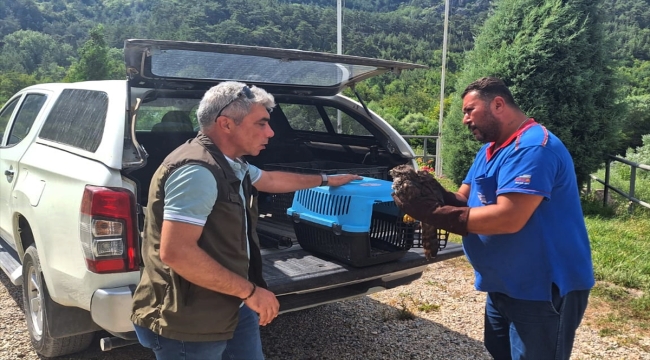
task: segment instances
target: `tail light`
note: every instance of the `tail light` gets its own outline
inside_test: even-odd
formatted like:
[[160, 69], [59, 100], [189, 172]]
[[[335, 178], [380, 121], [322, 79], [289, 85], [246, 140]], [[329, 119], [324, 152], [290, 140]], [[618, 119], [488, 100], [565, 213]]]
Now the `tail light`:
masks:
[[134, 271], [139, 270], [138, 253], [138, 245], [135, 198], [132, 192], [125, 189], [90, 186], [85, 187], [80, 212], [80, 232], [87, 268], [91, 271], [97, 273], [110, 273]]

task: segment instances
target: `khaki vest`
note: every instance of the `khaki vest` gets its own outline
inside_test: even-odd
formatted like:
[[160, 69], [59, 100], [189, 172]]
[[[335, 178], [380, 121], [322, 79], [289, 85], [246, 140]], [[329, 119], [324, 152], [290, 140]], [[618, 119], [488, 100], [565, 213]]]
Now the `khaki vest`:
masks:
[[[220, 341], [232, 338], [238, 319], [238, 312], [241, 300], [235, 297], [212, 291], [189, 282], [176, 273], [161, 261], [159, 252], [164, 202], [164, 184], [173, 171], [185, 164], [195, 164], [203, 166], [210, 170], [216, 179], [218, 190], [218, 197], [204, 227], [198, 242], [199, 247], [224, 267], [262, 287], [266, 287], [262, 274], [262, 264], [258, 238], [255, 230], [258, 216], [257, 205], [257, 192], [251, 183], [249, 175], [245, 177], [242, 184], [221, 152], [206, 135], [199, 133], [196, 138], [190, 140], [169, 154], [155, 173], [151, 181], [142, 248], [144, 267], [140, 282], [133, 295], [133, 312], [131, 319], [135, 324], [150, 329], [161, 336], [182, 341]], [[247, 202], [243, 203], [238, 189], [242, 185]], [[248, 216], [248, 239], [246, 233], [244, 211]], [[247, 241], [250, 246], [250, 267], [247, 252]]]

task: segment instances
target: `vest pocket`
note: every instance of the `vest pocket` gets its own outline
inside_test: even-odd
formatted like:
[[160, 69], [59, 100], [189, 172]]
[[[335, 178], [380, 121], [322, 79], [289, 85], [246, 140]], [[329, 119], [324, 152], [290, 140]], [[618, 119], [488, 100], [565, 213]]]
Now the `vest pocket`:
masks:
[[234, 331], [238, 320], [240, 300], [231, 296], [215, 292], [205, 288], [193, 284], [188, 295], [186, 304], [171, 316], [175, 318], [169, 322], [174, 324], [180, 330], [189, 334], [202, 335], [230, 333]]
[[240, 194], [230, 193], [229, 196], [230, 204], [236, 204], [239, 209], [239, 213], [241, 216], [241, 223], [243, 224], [241, 233], [240, 238], [241, 236], [241, 249], [244, 250], [246, 249], [246, 241], [247, 243], [246, 234], [246, 228], [245, 230], [246, 222], [246, 204], [242, 203], [242, 199]]

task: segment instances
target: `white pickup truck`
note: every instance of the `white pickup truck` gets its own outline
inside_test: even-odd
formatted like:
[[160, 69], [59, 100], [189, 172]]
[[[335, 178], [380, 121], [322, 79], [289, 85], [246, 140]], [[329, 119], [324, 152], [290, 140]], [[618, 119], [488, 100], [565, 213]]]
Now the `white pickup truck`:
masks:
[[[86, 349], [97, 330], [105, 330], [114, 336], [101, 339], [104, 350], [134, 342], [135, 338], [130, 317], [132, 293], [140, 278], [140, 239], [150, 177], [169, 152], [197, 133], [196, 109], [203, 92], [218, 82], [233, 79], [259, 86], [274, 94], [277, 104], [270, 123], [276, 134], [261, 155], [247, 160], [263, 169], [316, 168], [320, 171], [343, 167], [348, 171], [388, 179], [388, 170], [396, 165], [414, 162], [414, 153], [404, 140], [389, 124], [367, 108], [359, 96], [357, 102], [340, 94], [343, 89], [373, 75], [423, 67], [415, 64], [303, 51], [216, 44], [146, 40], [126, 40], [124, 50], [128, 80], [31, 85], [8, 100], [0, 112], [0, 266], [15, 285], [23, 285], [24, 309], [32, 343], [37, 352], [49, 358]], [[405, 284], [419, 278], [428, 263], [420, 248], [413, 247], [395, 261], [371, 261], [368, 266], [357, 267], [301, 249], [285, 212], [292, 198], [261, 193], [259, 199], [262, 216], [258, 228], [263, 237], [264, 277], [281, 303], [281, 313], [359, 296]], [[462, 255], [461, 247], [450, 243], [432, 262]], [[371, 245], [367, 257], [376, 256]]]

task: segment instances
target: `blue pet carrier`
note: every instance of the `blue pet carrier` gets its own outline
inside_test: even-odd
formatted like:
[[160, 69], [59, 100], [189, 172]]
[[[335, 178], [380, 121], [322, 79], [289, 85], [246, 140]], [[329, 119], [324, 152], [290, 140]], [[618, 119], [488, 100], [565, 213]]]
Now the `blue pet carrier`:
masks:
[[403, 214], [395, 204], [391, 196], [391, 182], [372, 178], [364, 178], [339, 187], [318, 187], [296, 192], [291, 207], [287, 209], [287, 215], [292, 218], [297, 240], [303, 249], [322, 255], [328, 256], [354, 266], [368, 266], [398, 259], [405, 255], [412, 246], [416, 231], [416, 224], [403, 222]]
[[[308, 162], [280, 163], [264, 164], [264, 169], [268, 171], [281, 171], [310, 174], [325, 174], [329, 175], [340, 174], [353, 174], [380, 179], [386, 179], [388, 175], [388, 168], [384, 166], [370, 165], [329, 161], [312, 161]], [[287, 222], [291, 220], [286, 215], [287, 210], [292, 204], [294, 196], [294, 191], [287, 193], [273, 193], [261, 199], [259, 204], [260, 208], [260, 213], [270, 215], [275, 220]]]

